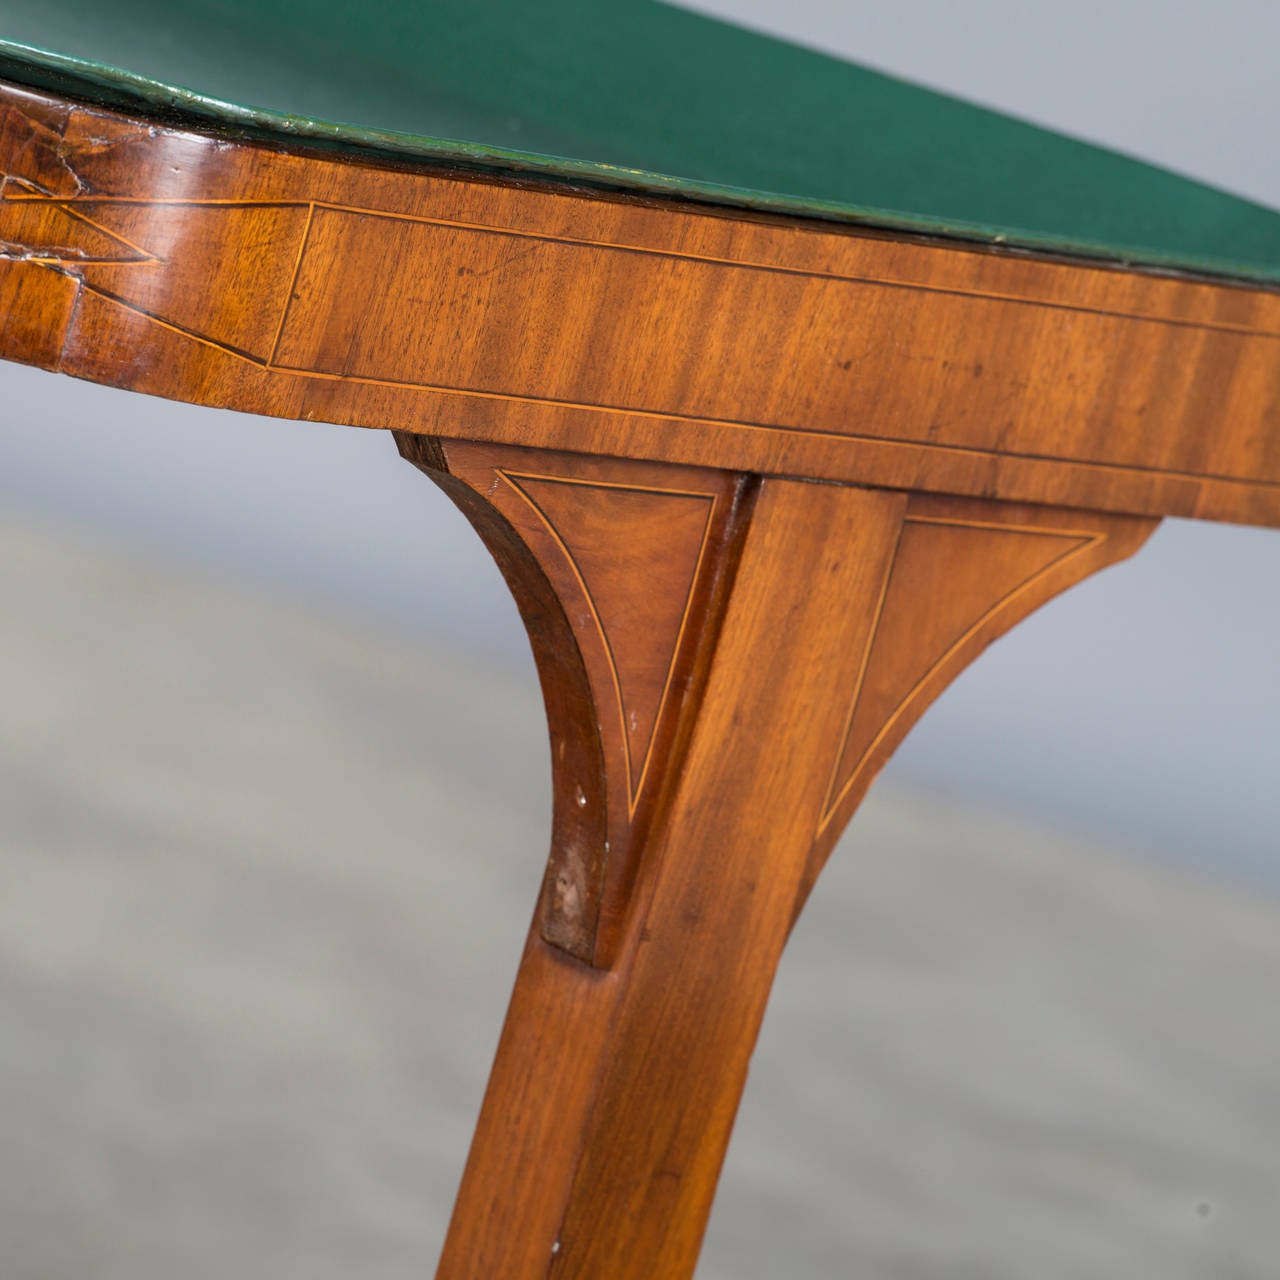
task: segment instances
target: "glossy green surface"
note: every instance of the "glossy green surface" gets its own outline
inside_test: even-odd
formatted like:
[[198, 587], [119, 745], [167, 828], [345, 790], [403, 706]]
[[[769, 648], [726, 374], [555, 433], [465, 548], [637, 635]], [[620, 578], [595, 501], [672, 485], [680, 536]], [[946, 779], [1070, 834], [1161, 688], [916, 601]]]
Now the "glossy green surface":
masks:
[[720, 202], [1280, 283], [1280, 214], [1158, 169], [820, 54], [645, 0], [191, 0], [0, 0], [0, 75], [117, 105], [160, 105], [273, 134], [324, 138], [337, 145], [488, 164]]

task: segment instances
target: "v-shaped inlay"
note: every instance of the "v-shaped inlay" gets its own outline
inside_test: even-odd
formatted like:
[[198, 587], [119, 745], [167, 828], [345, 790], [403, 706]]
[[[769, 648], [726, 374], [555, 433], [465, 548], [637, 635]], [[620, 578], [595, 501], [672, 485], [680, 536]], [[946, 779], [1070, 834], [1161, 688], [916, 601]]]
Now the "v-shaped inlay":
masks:
[[60, 265], [119, 264], [134, 265], [156, 261], [153, 256], [128, 239], [101, 225], [88, 207], [81, 207], [47, 198], [7, 194], [0, 202], [0, 241], [7, 256], [18, 255], [28, 260]]
[[[708, 534], [714, 495], [673, 490], [653, 490], [503, 473], [534, 508], [567, 557], [582, 588], [583, 603], [607, 653], [612, 672], [627, 759], [630, 798], [633, 809], [643, 786], [654, 735], [670, 690], [673, 669], [687, 621], [691, 599]], [[660, 566], [664, 589], [653, 590], [653, 577]]]
[[909, 516], [905, 522], [850, 716], [845, 743], [831, 781], [825, 821], [832, 816], [880, 739], [911, 709], [930, 676], [993, 615], [1006, 608], [1056, 564], [1098, 541], [1098, 535], [1077, 531]]
[[[88, 289], [150, 319], [263, 364], [270, 364], [284, 327], [291, 290], [313, 212], [304, 203], [240, 202], [185, 203], [178, 219], [166, 203], [91, 196], [60, 200], [10, 184], [0, 202], [0, 253], [54, 266], [78, 275]], [[209, 252], [209, 245], [235, 246], [222, 253]]]

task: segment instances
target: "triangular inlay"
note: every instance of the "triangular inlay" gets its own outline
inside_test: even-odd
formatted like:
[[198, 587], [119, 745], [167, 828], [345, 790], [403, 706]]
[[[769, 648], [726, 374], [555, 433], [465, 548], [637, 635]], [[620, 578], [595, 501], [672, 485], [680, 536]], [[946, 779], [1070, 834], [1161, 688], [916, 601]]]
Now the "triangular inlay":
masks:
[[50, 260], [70, 266], [92, 263], [136, 264], [152, 260], [149, 255], [76, 209], [46, 198], [19, 197], [0, 200], [0, 242], [30, 258]]
[[307, 205], [241, 204], [186, 204], [179, 209], [125, 201], [83, 200], [73, 206], [107, 232], [126, 240], [160, 261], [155, 269], [125, 268], [123, 259], [91, 265], [83, 272], [86, 284], [147, 315], [229, 349], [261, 361], [269, 360], [279, 331], [307, 225]]
[[905, 525], [851, 718], [843, 751], [833, 779], [827, 810], [832, 810], [882, 732], [909, 706], [920, 685], [978, 625], [1011, 600], [1059, 560], [1093, 541], [1086, 535], [909, 519]]
[[607, 486], [520, 475], [508, 477], [535, 506], [571, 560], [583, 588], [587, 604], [609, 656], [628, 757], [630, 792], [634, 804], [643, 782], [645, 767], [669, 687], [708, 531], [714, 499], [712, 495]]

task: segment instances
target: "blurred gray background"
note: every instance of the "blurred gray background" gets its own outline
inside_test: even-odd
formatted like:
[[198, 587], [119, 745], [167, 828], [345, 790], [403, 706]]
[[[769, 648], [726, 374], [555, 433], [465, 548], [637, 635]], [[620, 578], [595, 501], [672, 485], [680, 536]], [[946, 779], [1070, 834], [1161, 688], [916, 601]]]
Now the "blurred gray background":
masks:
[[[514, 607], [471, 529], [381, 434], [196, 410], [0, 364], [0, 1188], [0, 1275], [38, 1277], [423, 1275], [429, 1268], [451, 1199], [545, 853], [548, 781], [535, 680]], [[784, 963], [700, 1273], [707, 1276], [1271, 1276], [1280, 1250], [1280, 1028], [1273, 996], [1280, 971], [1280, 534], [1169, 521], [1139, 556], [1052, 603], [976, 663], [914, 730], [839, 852]], [[691, 6], [839, 53], [1279, 205], [1280, 8], [1268, 3], [955, 4], [707, 0]]]

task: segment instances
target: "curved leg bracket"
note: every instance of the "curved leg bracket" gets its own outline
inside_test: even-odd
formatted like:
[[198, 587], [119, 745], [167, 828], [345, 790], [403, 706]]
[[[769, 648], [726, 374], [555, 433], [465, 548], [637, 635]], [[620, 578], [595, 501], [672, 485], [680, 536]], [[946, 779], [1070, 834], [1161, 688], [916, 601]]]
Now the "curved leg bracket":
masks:
[[1053, 597], [1104, 568], [1137, 552], [1157, 525], [1156, 521], [1045, 507], [916, 494], [909, 499], [858, 672], [841, 748], [833, 761], [824, 810], [802, 888], [798, 911], [835, 843], [881, 768], [931, 703], [988, 645]]
[[439, 1277], [681, 1277], [691, 1275], [777, 961], [793, 921], [836, 837], [881, 765], [927, 704], [990, 641], [1053, 594], [1138, 548], [1151, 521], [440, 441], [400, 435], [401, 452], [439, 482], [471, 517], [515, 590], [537, 657], [548, 709], [556, 787], [553, 850], [439, 1271]]
[[747, 478], [726, 473], [463, 443], [443, 444], [404, 434], [397, 438], [402, 454], [439, 483], [471, 520], [499, 564], [520, 608], [538, 665], [549, 722], [554, 790], [552, 845], [540, 911], [543, 937], [587, 963], [608, 965], [617, 945], [647, 832], [664, 789], [682, 755], [689, 711], [704, 675], [755, 486]]

